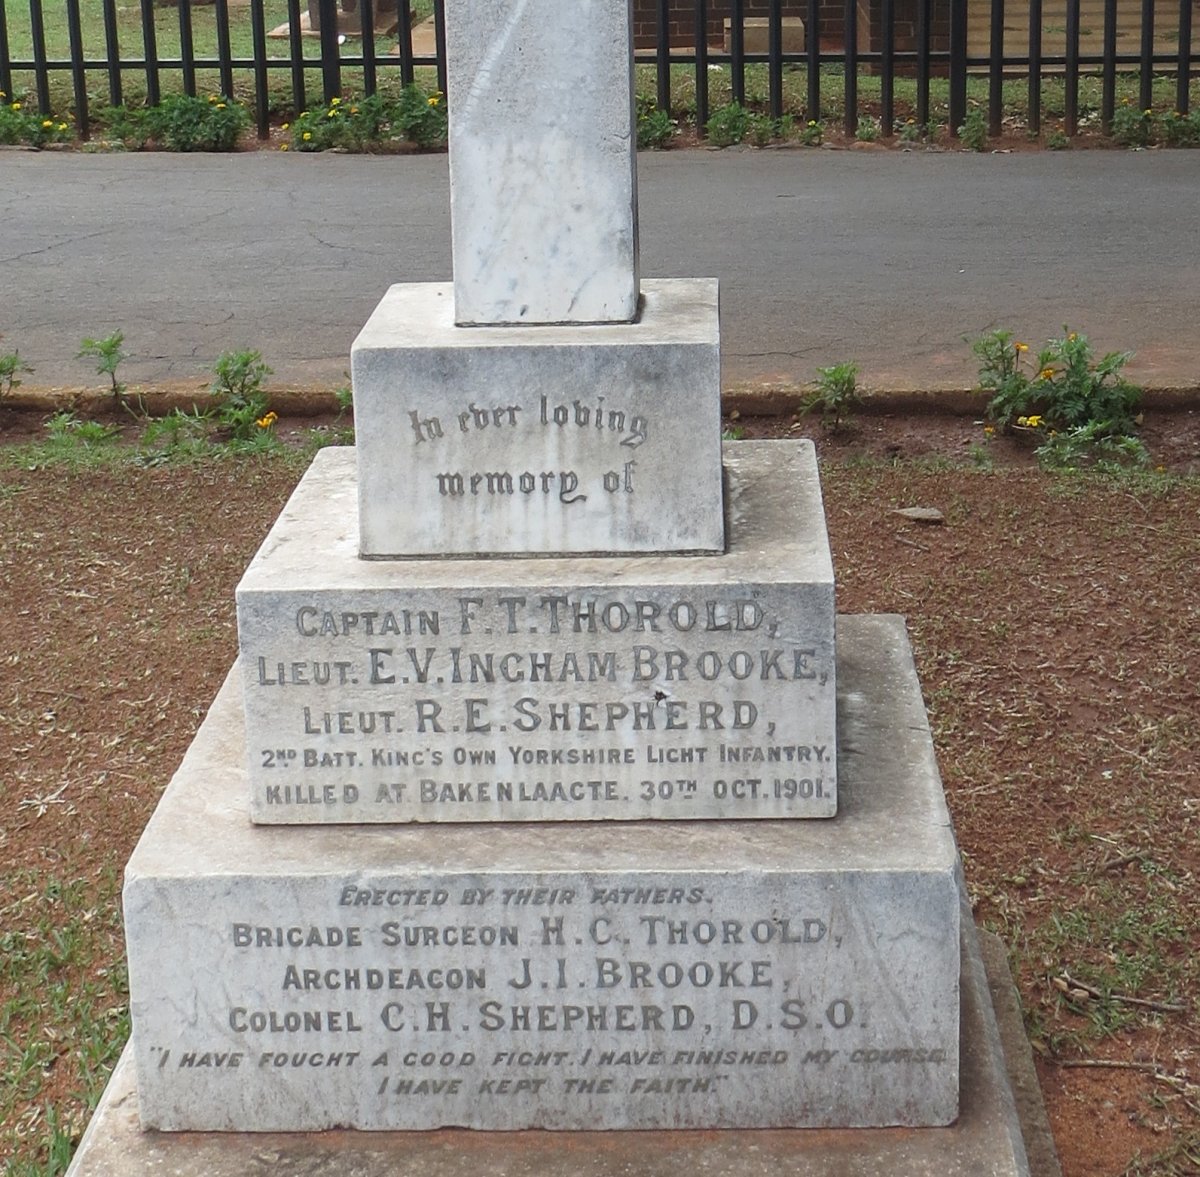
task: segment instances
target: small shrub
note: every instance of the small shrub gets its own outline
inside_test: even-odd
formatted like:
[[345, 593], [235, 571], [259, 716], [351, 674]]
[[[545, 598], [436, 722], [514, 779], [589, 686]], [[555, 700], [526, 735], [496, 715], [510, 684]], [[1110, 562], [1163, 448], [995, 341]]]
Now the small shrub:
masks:
[[986, 148], [988, 136], [987, 122], [981, 109], [973, 108], [967, 112], [963, 123], [958, 128], [958, 136], [966, 149], [976, 152], [983, 152]]
[[[89, 357], [96, 361], [96, 374], [109, 377], [114, 409], [123, 408], [133, 412], [126, 399], [126, 385], [118, 379], [117, 372], [119, 365], [129, 356], [122, 349], [124, 338], [123, 331], [117, 329], [105, 338], [83, 338], [77, 358]], [[139, 402], [138, 410], [142, 410]]]
[[1062, 130], [1055, 130], [1048, 133], [1045, 140], [1045, 145], [1048, 150], [1055, 151], [1069, 149], [1071, 146], [1071, 140]]
[[750, 112], [735, 102], [719, 109], [712, 114], [705, 127], [706, 134], [710, 143], [718, 147], [724, 147], [740, 143], [745, 139], [750, 130], [751, 120]]
[[858, 142], [873, 142], [878, 139], [880, 132], [879, 126], [875, 119], [865, 116], [859, 118], [855, 137]]
[[434, 148], [445, 144], [448, 131], [448, 122], [444, 95], [439, 90], [428, 94], [413, 83], [404, 88], [395, 106], [392, 120], [395, 127], [406, 140], [421, 148]]
[[985, 415], [994, 428], [1028, 430], [1046, 438], [1036, 453], [1046, 464], [1075, 465], [1088, 451], [1099, 458], [1143, 460], [1145, 452], [1136, 435], [1141, 390], [1120, 375], [1132, 352], [1110, 352], [1097, 361], [1085, 336], [1064, 329], [1063, 338], [1047, 342], [1031, 365], [1028, 345], [1014, 339], [1009, 330], [990, 331], [972, 346], [980, 362], [980, 387], [990, 395]]
[[824, 133], [824, 127], [821, 121], [814, 119], [809, 119], [801, 129], [798, 137], [801, 143], [807, 146], [819, 146], [823, 143]]
[[915, 119], [910, 117], [899, 127], [898, 136], [901, 142], [908, 144], [924, 141], [930, 137], [931, 131], [930, 127], [926, 124], [917, 123]]
[[1140, 110], [1127, 100], [1115, 110], [1112, 121], [1112, 136], [1115, 142], [1123, 146], [1134, 147], [1143, 147], [1149, 145], [1153, 140], [1154, 119], [1152, 110]]
[[0, 405], [9, 398], [14, 389], [21, 385], [19, 374], [32, 372], [32, 368], [20, 360], [18, 351], [4, 354], [0, 354]]
[[117, 142], [132, 150], [142, 150], [151, 136], [147, 109], [139, 107], [109, 106], [98, 111], [96, 117], [104, 137]]
[[654, 101], [646, 97], [638, 96], [636, 108], [637, 128], [637, 148], [642, 149], [662, 149], [667, 145], [675, 133], [676, 127], [668, 112], [658, 109]]
[[836, 431], [841, 428], [851, 416], [853, 409], [861, 404], [861, 396], [857, 387], [858, 365], [851, 362], [843, 362], [824, 368], [817, 368], [818, 377], [815, 388], [805, 399], [801, 408], [802, 414], [817, 410], [821, 411], [822, 427]]
[[214, 379], [211, 385], [215, 400], [217, 420], [234, 441], [252, 441], [272, 430], [278, 416], [268, 410], [269, 401], [262, 385], [273, 370], [263, 362], [261, 353], [255, 350], [245, 349], [223, 353], [213, 366]]
[[1159, 140], [1167, 146], [1176, 147], [1194, 147], [1200, 145], [1200, 112], [1193, 111], [1185, 115], [1178, 111], [1174, 111], [1168, 114], [1164, 113], [1159, 120]]
[[145, 116], [145, 124], [150, 136], [164, 148], [182, 152], [205, 151], [212, 152], [233, 151], [242, 132], [250, 125], [250, 117], [245, 107], [230, 97], [212, 95], [205, 99], [183, 95], [174, 95], [166, 98], [157, 106], [149, 109]]
[[52, 143], [69, 141], [74, 137], [70, 127], [66, 121], [43, 115], [32, 109], [28, 109], [22, 100], [5, 101], [6, 95], [0, 91], [0, 145], [25, 145], [40, 148]]

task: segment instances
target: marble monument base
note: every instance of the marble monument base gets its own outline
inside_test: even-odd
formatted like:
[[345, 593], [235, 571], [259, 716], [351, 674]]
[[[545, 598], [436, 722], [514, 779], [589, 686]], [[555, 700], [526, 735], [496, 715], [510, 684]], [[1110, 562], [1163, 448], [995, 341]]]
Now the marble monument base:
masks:
[[141, 1130], [132, 1046], [126, 1049], [78, 1149], [67, 1177], [227, 1177], [473, 1177], [482, 1171], [540, 1177], [691, 1177], [699, 1171], [714, 1177], [874, 1177], [1061, 1177], [1003, 948], [993, 936], [979, 938], [965, 913], [962, 928], [961, 1094], [959, 1119], [946, 1128], [776, 1131], [573, 1133], [481, 1133], [455, 1129], [434, 1132], [364, 1133], [343, 1130], [318, 1133], [163, 1133]]
[[250, 822], [239, 675], [233, 671], [129, 861], [124, 896], [139, 1110], [144, 1127], [168, 1130], [289, 1131], [332, 1129], [699, 1129], [947, 1125], [959, 1115], [960, 901], [957, 853], [902, 619], [868, 616], [839, 618], [838, 664], [841, 806], [835, 823], [783, 821], [373, 827], [256, 827]]
[[643, 280], [638, 315], [633, 322], [574, 325], [456, 326], [453, 288], [447, 283], [394, 285], [389, 289], [353, 343], [351, 358], [358, 460], [362, 556], [372, 558], [501, 554], [523, 556], [580, 553], [720, 552], [723, 548], [718, 291], [715, 279]]
[[536, 559], [367, 561], [358, 558], [354, 450], [321, 451], [251, 563], [236, 592], [252, 821], [268, 824], [828, 818], [837, 812], [833, 575], [812, 443], [739, 442], [726, 447], [730, 547], [718, 556], [651, 555], [631, 560], [579, 556]]

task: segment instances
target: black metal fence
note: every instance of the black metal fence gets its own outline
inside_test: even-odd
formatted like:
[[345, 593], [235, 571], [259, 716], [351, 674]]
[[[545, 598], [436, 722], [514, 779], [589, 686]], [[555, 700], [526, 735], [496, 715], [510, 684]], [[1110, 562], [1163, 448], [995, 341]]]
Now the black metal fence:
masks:
[[[839, 0], [768, 0], [765, 52], [746, 52], [744, 0], [723, 0], [729, 17], [725, 42], [713, 44], [711, 0], [694, 0], [690, 32], [679, 35], [680, 0], [653, 0], [657, 19], [656, 44], [638, 58], [655, 71], [657, 107], [670, 111], [674, 87], [694, 85], [695, 120], [702, 133], [709, 116], [713, 65], [729, 68], [725, 89], [737, 103], [747, 101], [747, 67], [765, 66], [767, 112], [776, 120], [784, 115], [786, 73], [803, 70], [807, 117], [820, 118], [823, 83], [836, 73], [846, 132], [853, 135], [860, 116], [859, 75], [878, 77], [880, 134], [894, 133], [898, 77], [911, 77], [915, 85], [915, 122], [929, 123], [931, 78], [948, 79], [948, 121], [952, 134], [966, 116], [969, 75], [986, 75], [989, 134], [1001, 133], [1005, 79], [1025, 78], [1029, 130], [1040, 130], [1045, 76], [1063, 78], [1063, 128], [1069, 136], [1078, 131], [1081, 75], [1101, 78], [1100, 118], [1107, 129], [1115, 112], [1118, 74], [1137, 74], [1139, 109], [1151, 108], [1154, 74], [1174, 76], [1174, 109], [1187, 115], [1197, 56], [1191, 43], [1195, 0], [1085, 0], [1104, 7], [1098, 51], [1082, 35], [1083, 0], [1065, 0], [1064, 51], [1045, 53], [1044, 17], [1051, 0], [843, 0], [836, 39], [822, 32]], [[231, 10], [230, 0], [211, 0], [216, 53], [197, 54], [195, 30], [198, 0], [174, 0], [178, 25], [178, 53], [159, 52], [155, 0], [139, 0], [141, 21], [136, 46], [120, 36], [117, 0], [51, 0], [50, 12], [41, 0], [0, 0], [0, 91], [11, 97], [16, 81], [29, 77], [41, 112], [51, 114], [51, 75], [69, 73], [75, 123], [80, 136], [88, 136], [91, 90], [105, 89], [108, 104], [121, 106], [130, 74], [143, 79], [146, 102], [157, 104], [168, 78], [171, 89], [195, 96], [198, 71], [215, 71], [223, 94], [235, 91], [235, 75], [252, 78], [258, 133], [265, 138], [269, 129], [269, 75], [288, 74], [294, 110], [306, 109], [312, 75], [319, 74], [324, 101], [341, 94], [344, 71], [352, 70], [366, 95], [374, 92], [386, 71], [409, 83], [420, 66], [436, 72], [438, 89], [446, 90], [444, 0], [433, 0], [433, 52], [414, 53], [411, 0], [341, 0], [354, 13], [355, 37], [347, 37], [338, 28], [348, 15], [332, 0], [286, 0], [286, 35], [270, 49], [267, 34], [267, 0]], [[807, 36], [801, 51], [786, 51], [784, 10], [803, 10]], [[382, 5], [396, 26], [394, 49], [379, 52]], [[47, 21], [66, 26], [66, 53], [48, 51]], [[1131, 20], [1141, 28], [1137, 52], [1118, 49], [1118, 28], [1126, 39]], [[1005, 53], [1014, 17], [1020, 25], [1025, 53]], [[1173, 48], [1156, 39], [1156, 13], [1162, 33], [1164, 7], [1169, 11]], [[83, 16], [102, 19], [102, 35], [85, 42]], [[244, 38], [248, 20], [250, 52], [235, 53], [233, 28]], [[19, 31], [21, 53], [11, 50]]]

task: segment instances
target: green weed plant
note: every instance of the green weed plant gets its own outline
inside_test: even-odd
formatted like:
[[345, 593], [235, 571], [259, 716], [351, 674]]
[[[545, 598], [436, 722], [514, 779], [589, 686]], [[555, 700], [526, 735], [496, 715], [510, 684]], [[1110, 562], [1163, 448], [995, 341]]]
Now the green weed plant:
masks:
[[182, 152], [228, 152], [234, 150], [242, 133], [249, 127], [251, 119], [247, 108], [233, 98], [215, 94], [204, 98], [181, 95], [168, 96], [158, 105], [146, 111], [144, 124], [149, 136], [166, 149]]
[[18, 98], [9, 101], [7, 95], [0, 91], [0, 145], [24, 145], [40, 149], [52, 143], [69, 142], [73, 137], [73, 130], [66, 121], [39, 113], [36, 107]]
[[1147, 460], [1145, 448], [1137, 437], [1141, 389], [1121, 375], [1133, 353], [1112, 351], [1097, 360], [1085, 335], [1064, 328], [1063, 337], [1048, 341], [1031, 362], [1028, 345], [1014, 338], [1012, 332], [1001, 329], [987, 333], [972, 345], [980, 363], [979, 384], [989, 396], [986, 412], [989, 430], [1025, 430], [1042, 440], [1036, 455], [1049, 467], [1070, 468], [1085, 464], [1112, 465], [1143, 465]]
[[813, 391], [807, 395], [801, 406], [801, 414], [816, 411], [820, 412], [823, 428], [836, 431], [842, 428], [850, 419], [855, 408], [861, 405], [861, 396], [857, 386], [859, 366], [852, 362], [842, 362], [837, 364], [817, 370], [817, 380]]

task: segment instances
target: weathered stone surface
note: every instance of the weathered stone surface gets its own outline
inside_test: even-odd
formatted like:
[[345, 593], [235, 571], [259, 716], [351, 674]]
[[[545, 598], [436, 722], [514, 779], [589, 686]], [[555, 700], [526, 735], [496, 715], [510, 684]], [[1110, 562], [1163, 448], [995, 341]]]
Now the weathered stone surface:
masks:
[[141, 1113], [147, 1128], [273, 1130], [466, 1126], [484, 1129], [703, 1128], [946, 1124], [958, 1114], [959, 956], [957, 858], [916, 677], [900, 618], [854, 618], [840, 619], [838, 676], [843, 748], [842, 810], [836, 823], [706, 822], [556, 827], [484, 826], [293, 829], [250, 825], [238, 680], [232, 673], [128, 864], [125, 913]]
[[718, 294], [715, 280], [657, 280], [644, 283], [644, 307], [637, 323], [583, 327], [454, 327], [450, 286], [443, 284], [396, 285], [389, 289], [352, 346], [352, 371], [360, 477], [361, 553], [367, 557], [721, 550], [724, 543], [721, 503]]
[[616, 322], [635, 318], [638, 295], [638, 252], [630, 10], [625, 0], [525, 0], [447, 0], [446, 9], [450, 127], [451, 204], [456, 321], [463, 324]]
[[833, 575], [811, 443], [730, 444], [731, 550], [715, 557], [656, 556], [615, 563], [610, 559], [361, 561], [357, 556], [353, 451], [327, 449], [318, 456], [237, 589], [253, 819], [267, 823], [829, 817], [837, 811]]
[[[485, 1161], [488, 1172], [523, 1177], [693, 1177], [697, 1172], [713, 1177], [879, 1177], [1060, 1177], [1016, 1001], [988, 1005], [988, 990], [1011, 990], [1004, 951], [981, 955], [973, 927], [967, 918], [962, 925], [962, 1072], [960, 1117], [949, 1128], [779, 1131], [554, 1133], [488, 1134], [458, 1130], [416, 1133], [363, 1133], [336, 1131], [314, 1134], [147, 1133], [140, 1130], [131, 1047], [126, 1050], [77, 1152], [67, 1177], [220, 1177], [472, 1177]], [[1013, 1087], [1028, 1092], [1028, 1099], [1014, 1102]]]

